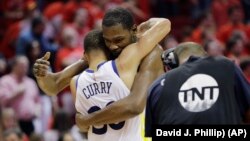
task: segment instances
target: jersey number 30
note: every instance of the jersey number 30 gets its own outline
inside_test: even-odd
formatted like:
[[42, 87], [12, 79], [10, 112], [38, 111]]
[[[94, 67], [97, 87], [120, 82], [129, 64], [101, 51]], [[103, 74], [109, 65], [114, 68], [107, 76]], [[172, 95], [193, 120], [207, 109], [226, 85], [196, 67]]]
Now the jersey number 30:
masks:
[[[92, 131], [94, 133], [99, 135], [104, 134], [107, 132], [107, 124], [106, 124], [101, 128], [97, 128], [93, 126]], [[116, 130], [120, 130], [122, 127], [123, 129], [123, 127], [125, 123], [125, 121], [121, 121], [123, 122], [120, 122], [116, 124], [108, 124], [112, 129]], [[101, 110], [101, 108], [97, 106], [92, 106], [88, 111], [89, 114], [95, 112], [99, 110]], [[114, 102], [115, 101], [112, 101], [110, 102], [105, 106], [107, 106]]]

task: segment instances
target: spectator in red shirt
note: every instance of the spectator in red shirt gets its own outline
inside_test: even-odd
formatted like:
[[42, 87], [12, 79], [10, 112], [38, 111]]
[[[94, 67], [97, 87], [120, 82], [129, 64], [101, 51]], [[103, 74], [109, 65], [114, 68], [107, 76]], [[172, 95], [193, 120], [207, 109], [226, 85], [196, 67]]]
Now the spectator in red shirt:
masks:
[[200, 17], [201, 21], [197, 23], [201, 23], [197, 26], [198, 27], [194, 29], [192, 35], [191, 34], [192, 41], [202, 44], [203, 42], [202, 36], [204, 32], [208, 33], [208, 32], [213, 35], [215, 35], [216, 29], [215, 21], [214, 20], [212, 14], [208, 13], [207, 13]]
[[211, 6], [211, 11], [215, 19], [216, 24], [219, 29], [222, 25], [223, 25], [227, 23], [229, 20], [228, 13], [228, 9], [232, 6], [236, 5], [240, 5], [240, 1], [238, 0], [213, 0]]
[[228, 11], [228, 12], [230, 20], [227, 24], [221, 26], [221, 29], [220, 27], [217, 33], [217, 36], [220, 41], [225, 43], [230, 37], [235, 30], [239, 30], [245, 33], [246, 33], [246, 27], [243, 22], [244, 15], [243, 14], [242, 8], [239, 6], [235, 6], [231, 7]]
[[231, 39], [229, 39], [226, 45], [227, 45], [226, 47], [228, 51], [227, 57], [233, 60], [236, 64], [236, 65], [240, 65], [240, 58], [242, 55], [244, 47], [244, 44], [242, 38], [241, 38], [238, 36], [235, 36], [231, 37]]
[[60, 71], [69, 65], [73, 63], [82, 57], [83, 53], [82, 55], [83, 50], [82, 47], [78, 46], [77, 43], [77, 32], [73, 29], [75, 28], [67, 27], [62, 31], [62, 38], [63, 46], [58, 50], [56, 58], [56, 67], [55, 65], [56, 71]]

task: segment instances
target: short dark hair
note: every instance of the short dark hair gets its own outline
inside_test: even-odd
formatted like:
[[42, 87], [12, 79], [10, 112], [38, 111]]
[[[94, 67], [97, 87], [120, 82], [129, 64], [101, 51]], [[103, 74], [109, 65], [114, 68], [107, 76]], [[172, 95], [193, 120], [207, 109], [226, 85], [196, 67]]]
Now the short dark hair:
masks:
[[69, 119], [71, 119], [69, 114], [64, 110], [61, 109], [57, 111], [54, 116], [54, 122], [52, 128], [53, 129], [58, 130], [60, 132], [65, 132], [71, 129], [73, 125], [72, 121]]
[[93, 30], [89, 32], [86, 36], [84, 40], [84, 50], [87, 54], [88, 53], [92, 50], [95, 50], [100, 49], [104, 51], [106, 51], [105, 42], [102, 36], [103, 35], [101, 30]]
[[119, 24], [121, 24], [122, 25], [124, 29], [128, 29], [129, 30], [133, 27], [134, 23], [134, 20], [132, 14], [127, 10], [123, 8], [116, 8], [108, 10], [104, 16], [102, 23], [103, 26], [107, 26], [108, 27], [113, 26]]
[[243, 39], [239, 36], [232, 36], [227, 42], [226, 44], [227, 48], [229, 51], [233, 49], [233, 48], [237, 43], [238, 40], [242, 40]]

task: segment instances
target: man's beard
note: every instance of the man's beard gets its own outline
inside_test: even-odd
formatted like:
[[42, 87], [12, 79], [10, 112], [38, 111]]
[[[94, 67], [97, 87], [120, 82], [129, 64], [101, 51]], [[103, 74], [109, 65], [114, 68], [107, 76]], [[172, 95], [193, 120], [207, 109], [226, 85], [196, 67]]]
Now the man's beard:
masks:
[[116, 59], [121, 53], [123, 51], [111, 51], [110, 58], [112, 60]]
[[127, 45], [127, 46], [123, 47], [123, 49], [122, 49], [120, 48], [117, 50], [111, 51], [110, 55], [110, 59], [113, 60], [115, 59], [121, 54], [122, 50], [128, 46], [129, 45], [136, 42], [137, 41], [137, 37], [135, 36], [131, 36], [130, 44]]

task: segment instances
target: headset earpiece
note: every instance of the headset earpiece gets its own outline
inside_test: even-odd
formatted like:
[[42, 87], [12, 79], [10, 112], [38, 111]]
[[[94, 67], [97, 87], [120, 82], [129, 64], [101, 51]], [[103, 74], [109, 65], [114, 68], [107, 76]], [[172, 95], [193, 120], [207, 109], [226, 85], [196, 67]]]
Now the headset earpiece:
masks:
[[179, 66], [179, 61], [178, 57], [175, 52], [175, 48], [171, 48], [169, 49], [164, 51], [162, 55], [162, 60], [164, 65], [168, 67], [169, 69], [173, 69]]

